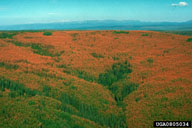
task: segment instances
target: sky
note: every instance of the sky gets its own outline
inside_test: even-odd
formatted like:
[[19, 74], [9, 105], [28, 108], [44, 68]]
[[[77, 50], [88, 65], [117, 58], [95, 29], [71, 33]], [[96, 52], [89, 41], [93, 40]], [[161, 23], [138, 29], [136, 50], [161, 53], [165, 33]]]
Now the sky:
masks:
[[70, 21], [98, 20], [132, 20], [149, 21], [158, 22], [162, 21], [177, 22], [181, 22], [185, 21], [192, 20], [192, 0], [0, 0], [0, 25], [26, 24], [37, 23], [65, 22]]

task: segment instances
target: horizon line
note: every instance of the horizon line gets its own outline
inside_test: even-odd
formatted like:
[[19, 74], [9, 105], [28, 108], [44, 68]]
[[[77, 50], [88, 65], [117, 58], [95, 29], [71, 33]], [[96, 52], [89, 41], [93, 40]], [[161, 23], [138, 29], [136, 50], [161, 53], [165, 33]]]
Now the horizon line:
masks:
[[166, 23], [164, 22], [169, 23], [182, 23], [192, 21], [192, 18], [191, 20], [179, 21], [164, 21], [166, 20], [162, 21], [152, 21], [138, 20], [119, 20], [111, 19], [97, 20], [91, 19], [89, 20], [66, 20], [58, 21], [44, 22], [37, 22], [31, 23], [33, 22], [29, 23], [22, 23], [14, 24], [0, 25], [2, 28], [2, 26], [6, 26], [21, 25], [26, 25], [41, 24], [45, 24], [60, 23], [66, 23], [75, 22], [79, 22], [94, 21], [118, 21], [120, 22], [123, 21], [121, 22], [126, 21], [132, 21], [141, 22], [156, 23]]

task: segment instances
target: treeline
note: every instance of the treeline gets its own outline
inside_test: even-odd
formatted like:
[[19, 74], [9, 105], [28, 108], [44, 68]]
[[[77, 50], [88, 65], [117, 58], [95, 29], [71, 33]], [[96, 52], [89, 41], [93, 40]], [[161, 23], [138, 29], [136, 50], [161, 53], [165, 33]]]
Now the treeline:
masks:
[[64, 69], [63, 72], [69, 74], [76, 76], [87, 81], [94, 82], [104, 85], [109, 87], [110, 86], [115, 82], [116, 82], [122, 79], [126, 78], [126, 76], [132, 72], [131, 66], [129, 62], [128, 64], [128, 61], [124, 61], [126, 62], [121, 63], [123, 62], [114, 63], [112, 66], [112, 68], [103, 73], [99, 74], [99, 78], [97, 78], [91, 75], [84, 71], [77, 69], [72, 69], [72, 68], [65, 65], [64, 64], [56, 66], [59, 68], [63, 68]]
[[[76, 115], [83, 118], [93, 121], [98, 124], [102, 126], [104, 126], [112, 128], [127, 128], [126, 119], [124, 115], [120, 113], [121, 114], [107, 114], [100, 112], [100, 109], [95, 106], [91, 105], [88, 104], [81, 101], [77, 98], [75, 96], [62, 92], [57, 93], [59, 94], [54, 94], [55, 92], [56, 91], [52, 88], [46, 85], [43, 85], [42, 95], [49, 97], [51, 97], [58, 100], [62, 103], [59, 109], [72, 115]], [[56, 95], [58, 96], [55, 96]]]
[[[125, 111], [125, 106], [123, 102], [124, 98], [132, 92], [136, 90], [139, 86], [139, 84], [132, 82], [130, 82], [127, 76], [132, 72], [131, 66], [129, 62], [127, 60], [124, 62], [114, 63], [112, 66], [112, 68], [103, 73], [99, 74], [99, 77], [98, 82], [103, 85], [107, 87], [112, 93], [116, 102], [117, 102], [117, 105], [122, 108], [123, 111]], [[124, 121], [126, 118], [124, 113], [121, 113], [121, 117], [125, 117], [123, 118], [121, 118], [121, 122], [125, 122], [122, 124], [126, 124], [127, 127], [126, 121]]]
[[17, 46], [24, 47], [31, 47], [32, 50], [33, 48], [33, 53], [45, 56], [56, 57], [57, 57], [61, 56], [64, 52], [65, 51], [56, 52], [54, 53], [49, 50], [55, 49], [54, 48], [54, 46], [50, 45], [44, 45], [37, 43], [26, 43], [15, 41], [7, 41]]
[[44, 96], [51, 97], [60, 101], [61, 101], [62, 105], [57, 108], [64, 112], [66, 112], [72, 115], [76, 115], [83, 118], [90, 120], [102, 126], [104, 126], [112, 128], [127, 128], [126, 119], [123, 114], [111, 114], [113, 113], [108, 114], [100, 112], [100, 109], [95, 106], [91, 105], [88, 104], [83, 102], [74, 96], [63, 92], [60, 92], [56, 94], [53, 93], [57, 92], [52, 88], [50, 86], [44, 85], [43, 84], [42, 95]]
[[58, 68], [63, 68], [65, 73], [77, 76], [78, 77], [87, 81], [94, 82], [98, 83], [107, 87], [114, 95], [114, 97], [118, 104], [120, 104], [121, 100], [122, 102], [124, 98], [125, 97], [129, 94], [134, 91], [138, 88], [139, 84], [132, 82], [128, 81], [126, 77], [132, 72], [131, 65], [127, 60], [123, 62], [114, 63], [111, 68], [111, 69], [106, 70], [104, 73], [101, 73], [100, 72], [98, 80], [96, 77], [92, 76], [86, 72], [81, 70], [75, 69], [74, 71], [72, 68], [68, 67], [65, 65], [59, 65]]
[[0, 35], [0, 39], [7, 39], [5, 38], [12, 39], [13, 37], [13, 36], [17, 35], [17, 32], [1, 32]]
[[[32, 90], [17, 82], [12, 81], [3, 77], [0, 77], [0, 89], [4, 92], [5, 88], [11, 90], [9, 94], [10, 97], [23, 96], [30, 96], [41, 95], [49, 97], [51, 97], [60, 101], [61, 101], [62, 105], [57, 108], [72, 115], [76, 115], [80, 117], [88, 119], [95, 122], [100, 125], [112, 128], [127, 128], [126, 118], [124, 113], [113, 114], [109, 114], [101, 112], [99, 108], [97, 107], [81, 101], [76, 97], [63, 92], [59, 92], [55, 90], [49, 86], [45, 85], [42, 86], [42, 90], [40, 91], [36, 90]], [[126, 60], [125, 62], [121, 62], [113, 64], [111, 68], [105, 72], [100, 74], [98, 79], [93, 78], [89, 76], [89, 74], [85, 73], [87, 72], [76, 70], [69, 73], [75, 74], [80, 78], [84, 79], [88, 81], [92, 81], [97, 82], [105, 86], [113, 93], [114, 97], [115, 101], [116, 100], [119, 107], [122, 107], [123, 105], [122, 101], [127, 95], [136, 90], [139, 85], [135, 83], [131, 82], [129, 82], [126, 80], [128, 73], [129, 75], [132, 71], [131, 66]], [[67, 68], [64, 66], [59, 66], [59, 68]]]
[[131, 82], [127, 79], [124, 78], [128, 77], [126, 76], [132, 72], [132, 71], [130, 63], [126, 60], [125, 62], [121, 62], [113, 64], [111, 69], [108, 70], [104, 73], [99, 74], [99, 78], [98, 82], [103, 85], [108, 87], [108, 88], [114, 95], [114, 97], [116, 101], [119, 106], [122, 106], [122, 102], [125, 97], [129, 94], [134, 91], [138, 88], [139, 84]]
[[139, 84], [137, 83], [131, 82], [128, 80], [122, 80], [113, 84], [109, 87], [109, 91], [110, 89], [111, 91], [114, 95], [114, 97], [116, 101], [118, 106], [124, 107], [122, 101], [123, 103], [124, 98], [134, 91], [137, 90], [138, 86], [139, 88]]
[[42, 91], [34, 90], [32, 90], [24, 86], [25, 85], [14, 81], [12, 81], [3, 77], [0, 77], [0, 87], [1, 91], [5, 91], [5, 89], [9, 89], [10, 90], [9, 95], [12, 98], [14, 98], [18, 96], [27, 96], [32, 97], [30, 96], [40, 95], [44, 96], [51, 97], [60, 101], [61, 101], [62, 105], [57, 108], [72, 115], [76, 115], [80, 117], [88, 119], [103, 126], [114, 128], [127, 128], [127, 123], [126, 125], [125, 117], [120, 114], [107, 114], [100, 112], [99, 108], [98, 108], [95, 106], [84, 103], [75, 97], [71, 95], [71, 96], [63, 92], [60, 92], [60, 96], [58, 93], [56, 97], [55, 94], [55, 90], [49, 86], [43, 84]]
[[104, 58], [104, 56], [100, 54], [96, 53], [91, 53], [92, 56], [96, 58]]
[[7, 69], [14, 69], [15, 70], [19, 68], [19, 66], [15, 64], [9, 64], [4, 62], [0, 62], [0, 67], [3, 67]]
[[113, 34], [129, 34], [129, 32], [127, 31], [113, 31]]
[[81, 79], [83, 79], [90, 82], [97, 82], [98, 81], [97, 78], [82, 70], [77, 69], [73, 69], [70, 67], [68, 67], [64, 65], [59, 65], [58, 68], [63, 68], [64, 69], [63, 72], [69, 74], [76, 76]]
[[9, 89], [10, 91], [9, 96], [13, 98], [19, 96], [34, 96], [40, 92], [36, 90], [31, 90], [30, 88], [26, 88], [24, 85], [17, 82], [12, 81], [3, 77], [0, 77], [0, 87], [1, 91], [5, 91], [5, 89]]
[[87, 104], [88, 103], [83, 102], [74, 96], [63, 92], [60, 92], [56, 94], [53, 94], [57, 92], [52, 88], [50, 86], [44, 85], [43, 84], [42, 95], [49, 97], [51, 97], [58, 100], [62, 103], [60, 107], [59, 105], [59, 109], [64, 112], [66, 112], [72, 115], [76, 115], [83, 118], [93, 121], [98, 124], [102, 126], [104, 126], [112, 128], [127, 128], [127, 126], [124, 114], [120, 113], [121, 114], [111, 114], [113, 113], [108, 114], [100, 112], [100, 109], [95, 106]]
[[[129, 75], [132, 71], [130, 63], [127, 61], [123, 61], [125, 62], [119, 62], [112, 65], [111, 69], [107, 70], [103, 73], [99, 74], [99, 78], [97, 79], [84, 71], [76, 69], [75, 70], [65, 65], [59, 65], [56, 67], [61, 68], [62, 68], [65, 73], [73, 75], [90, 82], [96, 82], [107, 87], [112, 93], [116, 101], [118, 106], [123, 108], [124, 109], [123, 99], [132, 92], [136, 90], [138, 88], [139, 84], [131, 82], [127, 79], [128, 73]], [[77, 115], [95, 122], [103, 126], [105, 126], [113, 128], [127, 128], [126, 118], [124, 113], [114, 114], [107, 114], [101, 113], [97, 107], [86, 104], [74, 97], [65, 93], [62, 93], [58, 100], [62, 101], [61, 110], [62, 110], [71, 114]]]
[[84, 71], [80, 70], [77, 70], [77, 69], [73, 71], [74, 74], [78, 76], [78, 77], [83, 79], [87, 81], [94, 82], [92, 81], [97, 81], [97, 79], [93, 76]]
[[103, 126], [107, 126], [111, 128], [127, 128], [127, 123], [126, 125], [125, 117], [120, 114], [106, 114], [99, 112], [99, 109], [97, 107], [83, 103], [79, 100], [72, 96], [67, 95], [69, 94], [63, 93], [62, 93], [59, 99], [62, 102], [61, 109], [62, 110], [71, 114], [77, 115], [84, 118], [88, 119], [97, 123]]
[[113, 83], [118, 81], [124, 78], [129, 74], [132, 72], [131, 66], [129, 62], [128, 64], [128, 61], [126, 61], [122, 63], [121, 62], [113, 64], [111, 69], [108, 70], [104, 73], [99, 74], [99, 78], [98, 82], [103, 85], [110, 87]]

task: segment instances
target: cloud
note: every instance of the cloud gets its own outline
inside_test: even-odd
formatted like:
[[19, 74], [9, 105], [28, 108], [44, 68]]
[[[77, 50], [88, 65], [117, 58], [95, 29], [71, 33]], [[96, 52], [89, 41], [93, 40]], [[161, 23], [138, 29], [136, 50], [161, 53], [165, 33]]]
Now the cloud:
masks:
[[175, 6], [184, 7], [188, 6], [188, 3], [186, 2], [178, 2], [180, 3], [175, 3], [171, 4], [171, 6]]

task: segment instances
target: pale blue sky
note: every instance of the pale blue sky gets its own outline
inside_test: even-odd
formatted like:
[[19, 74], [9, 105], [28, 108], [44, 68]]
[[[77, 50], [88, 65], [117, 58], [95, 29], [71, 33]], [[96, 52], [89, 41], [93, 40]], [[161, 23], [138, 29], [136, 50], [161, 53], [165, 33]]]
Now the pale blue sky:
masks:
[[178, 22], [183, 21], [192, 20], [192, 0], [183, 0], [185, 1], [177, 0], [0, 0], [0, 25], [18, 24], [35, 23], [43, 23], [56, 22], [71, 21], [94, 20], [131, 20], [152, 21], [174, 21]]

